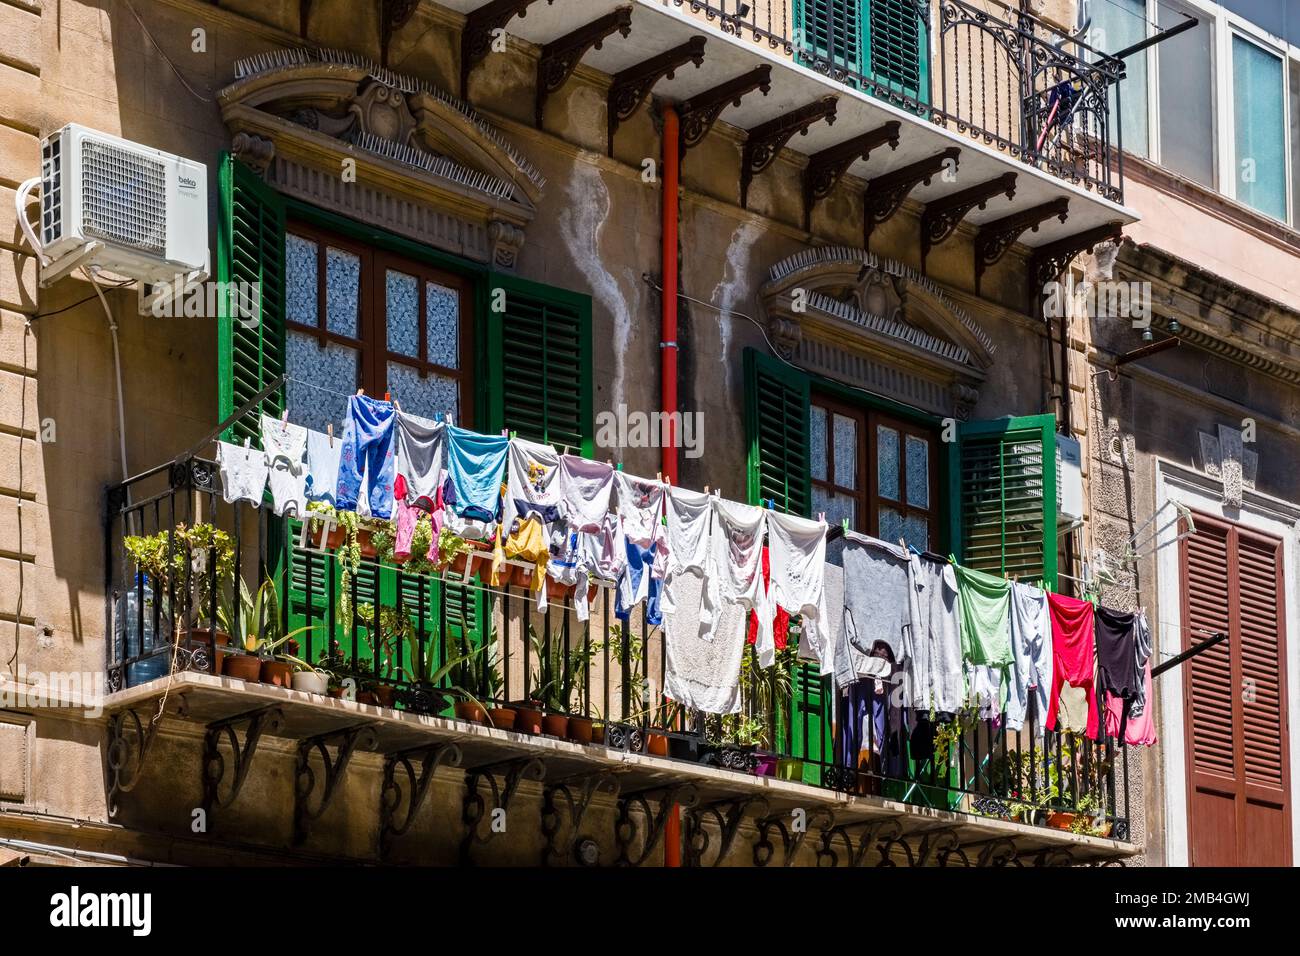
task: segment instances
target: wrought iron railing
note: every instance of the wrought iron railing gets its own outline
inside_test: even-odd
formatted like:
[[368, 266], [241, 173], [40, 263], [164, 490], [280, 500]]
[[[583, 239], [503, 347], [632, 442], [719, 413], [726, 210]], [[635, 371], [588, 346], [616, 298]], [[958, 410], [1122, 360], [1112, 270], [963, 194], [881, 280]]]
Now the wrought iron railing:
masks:
[[[686, 711], [663, 695], [666, 662], [663, 629], [650, 624], [644, 602], [625, 621], [617, 619], [608, 582], [592, 588], [588, 621], [578, 621], [573, 594], [554, 594], [547, 612], [539, 612], [529, 586], [507, 582], [492, 588], [471, 560], [489, 561], [486, 551], [443, 570], [390, 560], [384, 530], [359, 538], [359, 562], [325, 517], [303, 524], [242, 503], [225, 503], [216, 464], [196, 458], [165, 465], [109, 490], [106, 520], [107, 671], [111, 691], [189, 670], [283, 683], [289, 666], [328, 672], [324, 692], [410, 712], [441, 715], [731, 769], [737, 773], [774, 775], [842, 792], [883, 796], [923, 806], [1056, 826], [1128, 840], [1129, 805], [1127, 748], [1051, 733], [1036, 738], [1009, 730], [1001, 718], [939, 722], [889, 706], [888, 686], [846, 700], [834, 693], [831, 681], [796, 661], [797, 621], [775, 668], [761, 669], [748, 646], [741, 673], [742, 713], [724, 718]], [[237, 595], [241, 576], [251, 597], [258, 581], [273, 581], [276, 597], [253, 609]], [[295, 643], [247, 649], [246, 639], [291, 634]]]
[[[873, 0], [842, 3], [819, 0], [785, 0], [672, 0], [673, 4], [729, 34], [761, 44], [837, 81], [998, 149], [1013, 157], [1120, 203], [1124, 198], [1118, 86], [1124, 64], [1028, 13], [1006, 7], [997, 0], [895, 0], [890, 6], [910, 5], [916, 12], [917, 63], [900, 65], [895, 41], [886, 56], [870, 49], [863, 26], [871, 22]], [[912, 33], [894, 35], [910, 44]]]

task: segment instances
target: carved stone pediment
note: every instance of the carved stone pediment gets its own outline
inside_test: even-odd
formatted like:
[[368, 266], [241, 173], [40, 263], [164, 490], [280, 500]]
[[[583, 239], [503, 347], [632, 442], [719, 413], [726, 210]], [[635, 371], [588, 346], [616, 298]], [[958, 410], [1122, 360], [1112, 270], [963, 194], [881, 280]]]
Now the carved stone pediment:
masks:
[[351, 214], [399, 205], [402, 209], [376, 224], [508, 269], [512, 268], [546, 180], [489, 122], [464, 103], [423, 81], [387, 70], [347, 53], [327, 50], [285, 49], [236, 63], [237, 80], [220, 92], [218, 101], [237, 153], [281, 188], [310, 201], [327, 201]]
[[850, 247], [812, 247], [776, 263], [759, 295], [770, 338], [785, 357], [819, 373], [938, 414], [967, 418], [978, 399], [979, 389], [993, 361], [994, 346], [988, 335], [932, 281], [899, 263]]

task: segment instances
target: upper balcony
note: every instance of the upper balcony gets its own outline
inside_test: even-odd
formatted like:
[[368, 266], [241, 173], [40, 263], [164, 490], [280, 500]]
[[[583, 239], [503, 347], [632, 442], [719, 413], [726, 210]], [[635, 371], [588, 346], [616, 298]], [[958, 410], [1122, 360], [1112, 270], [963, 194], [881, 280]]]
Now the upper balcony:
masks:
[[609, 125], [611, 148], [619, 126], [653, 95], [677, 105], [686, 149], [698, 142], [720, 117], [746, 134], [739, 180], [742, 206], [752, 183], [786, 147], [806, 157], [804, 216], [848, 172], [868, 183], [863, 241], [908, 198], [924, 205], [930, 221], [921, 245], [945, 240], [963, 219], [989, 232], [978, 241], [987, 256], [999, 256], [1015, 240], [1037, 251], [1117, 230], [1138, 217], [1123, 205], [1123, 177], [1117, 120], [1123, 64], [1050, 24], [991, 0], [629, 0], [441, 0], [466, 17], [461, 47], [462, 95], [484, 60], [491, 31], [501, 27], [541, 47], [537, 94], [539, 123], [547, 96], [559, 89], [580, 63], [610, 76]]

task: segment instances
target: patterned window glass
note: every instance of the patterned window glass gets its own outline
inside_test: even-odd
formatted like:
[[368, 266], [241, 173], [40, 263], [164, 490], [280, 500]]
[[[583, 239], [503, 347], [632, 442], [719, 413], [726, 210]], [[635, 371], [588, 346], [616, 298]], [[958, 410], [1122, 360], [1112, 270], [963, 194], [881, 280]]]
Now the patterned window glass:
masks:
[[355, 392], [358, 385], [358, 350], [330, 342], [322, 349], [317, 338], [311, 334], [289, 329], [286, 338], [287, 368], [289, 380], [286, 385], [290, 421], [324, 432], [328, 423], [335, 423], [337, 435], [347, 412], [347, 397]]
[[[849, 495], [831, 492], [822, 487], [814, 486], [812, 490], [813, 514], [825, 512], [827, 523], [832, 527], [838, 527], [846, 518], [851, 529], [857, 526], [856, 513], [856, 499]], [[838, 565], [842, 564], [843, 538], [837, 538], [827, 543], [827, 562]]]
[[440, 419], [447, 413], [451, 413], [455, 422], [460, 423], [458, 394], [459, 384], [456, 379], [430, 372], [422, 378], [417, 370], [400, 363], [390, 362], [387, 369], [388, 387], [394, 396], [399, 398], [404, 411], [432, 419]]
[[911, 435], [906, 435], [906, 467], [907, 503], [922, 508], [929, 508], [929, 443], [924, 439]]
[[[877, 426], [877, 471], [878, 493], [880, 497], [895, 501], [899, 500], [900, 472], [900, 451], [899, 434], [897, 430], [883, 426]], [[882, 516], [882, 538], [883, 536], [883, 514]], [[896, 540], [895, 536], [887, 540]]]
[[352, 338], [358, 337], [359, 290], [361, 269], [359, 256], [346, 250], [329, 247], [326, 254], [327, 306], [327, 327], [329, 331]]
[[857, 463], [858, 431], [856, 419], [837, 414], [833, 418], [835, 457], [835, 484], [846, 488], [857, 489]]
[[418, 323], [419, 289], [417, 277], [392, 269], [386, 271], [385, 291], [386, 295], [386, 311], [387, 345], [388, 351], [412, 357], [419, 357], [419, 327]]
[[810, 408], [810, 458], [811, 476], [813, 480], [826, 481], [828, 470], [827, 441], [827, 409], [813, 404]]
[[317, 243], [309, 239], [289, 234], [286, 243], [286, 320], [312, 326], [318, 324], [318, 276]]
[[449, 369], [459, 369], [460, 345], [459, 341], [460, 313], [460, 297], [457, 291], [431, 281], [426, 281], [426, 314], [428, 361]]

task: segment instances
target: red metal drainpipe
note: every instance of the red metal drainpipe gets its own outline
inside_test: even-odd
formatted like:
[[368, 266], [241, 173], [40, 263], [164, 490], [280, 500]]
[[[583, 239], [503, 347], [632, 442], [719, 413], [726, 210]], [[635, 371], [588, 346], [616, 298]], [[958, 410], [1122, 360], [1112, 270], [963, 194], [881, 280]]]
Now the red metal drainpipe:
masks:
[[[673, 484], [678, 484], [677, 434], [672, 414], [678, 410], [678, 346], [677, 342], [678, 268], [678, 181], [680, 153], [678, 116], [672, 104], [663, 104], [662, 161], [662, 238], [661, 257], [662, 279], [661, 352], [661, 402], [669, 432], [661, 450], [661, 466], [664, 478]], [[674, 805], [668, 814], [664, 834], [664, 861], [666, 867], [681, 867], [681, 832], [680, 807]]]

